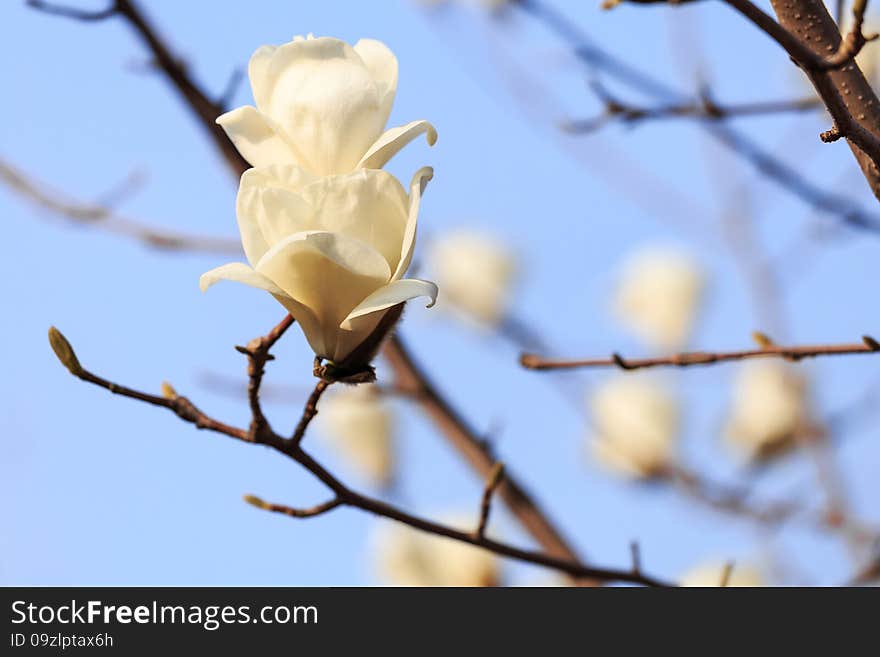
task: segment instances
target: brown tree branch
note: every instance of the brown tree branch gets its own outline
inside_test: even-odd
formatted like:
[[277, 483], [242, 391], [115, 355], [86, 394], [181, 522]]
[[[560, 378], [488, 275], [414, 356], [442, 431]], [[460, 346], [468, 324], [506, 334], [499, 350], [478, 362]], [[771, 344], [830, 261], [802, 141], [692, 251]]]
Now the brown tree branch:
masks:
[[[484, 481], [489, 478], [496, 461], [488, 444], [479, 438], [477, 433], [440, 393], [427, 375], [416, 363], [398, 336], [392, 336], [384, 345], [382, 353], [393, 370], [396, 386], [412, 392], [427, 415]], [[504, 481], [499, 484], [498, 493], [510, 511], [546, 552], [573, 561], [579, 561], [576, 551], [569, 544], [532, 497], [518, 481], [516, 477], [507, 468]]]
[[155, 228], [141, 221], [118, 214], [105, 203], [89, 203], [65, 199], [42, 184], [38, 183], [10, 164], [0, 160], [0, 181], [12, 191], [36, 205], [81, 226], [98, 227], [112, 233], [136, 239], [151, 247], [171, 251], [187, 251], [221, 253], [241, 253], [240, 240], [208, 237]]
[[[49, 332], [50, 343], [61, 363], [76, 377], [120, 395], [170, 410], [183, 420], [203, 429], [207, 429], [249, 443], [266, 445], [294, 460], [327, 486], [335, 495], [332, 500], [307, 509], [302, 509], [266, 503], [252, 496], [246, 498], [248, 502], [261, 508], [295, 517], [313, 517], [342, 506], [357, 508], [366, 512], [397, 521], [419, 530], [467, 543], [490, 551], [499, 555], [555, 569], [575, 577], [610, 582], [621, 582], [653, 586], [671, 586], [666, 582], [639, 572], [591, 567], [577, 561], [546, 553], [523, 549], [470, 532], [466, 532], [413, 515], [380, 500], [363, 495], [345, 485], [301, 447], [302, 438], [310, 422], [317, 412], [316, 403], [330, 382], [320, 379], [307, 403], [293, 438], [285, 438], [274, 432], [268, 422], [261, 423], [257, 432], [231, 426], [207, 416], [184, 397], [180, 396], [169, 386], [163, 386], [165, 395], [159, 396], [139, 391], [110, 381], [83, 368], [69, 343], [60, 332], [53, 328]], [[272, 331], [283, 333], [285, 321]]]
[[867, 0], [856, 0], [853, 7], [854, 25], [844, 40], [822, 0], [770, 0], [778, 19], [778, 23], [749, 0], [723, 0], [730, 6], [741, 13], [781, 45], [810, 79], [833, 119], [834, 125], [830, 134], [825, 133], [824, 141], [832, 141], [836, 134], [847, 139], [874, 194], [880, 198], [880, 101], [853, 59], [868, 39], [861, 33]]
[[774, 114], [809, 111], [822, 106], [820, 99], [816, 97], [777, 101], [761, 101], [745, 103], [721, 104], [717, 102], [702, 88], [697, 100], [651, 106], [628, 103], [614, 96], [598, 81], [592, 81], [591, 86], [595, 94], [604, 104], [603, 112], [591, 118], [566, 120], [562, 125], [564, 131], [579, 134], [593, 132], [616, 120], [629, 124], [650, 120], [658, 120], [680, 118], [695, 118], [711, 120], [718, 120]]
[[486, 482], [481, 500], [479, 520], [476, 532], [476, 537], [483, 537], [487, 528], [491, 509], [492, 497], [497, 488], [503, 480], [504, 474], [504, 467], [502, 463], [498, 461], [495, 465]]
[[248, 376], [247, 395], [252, 417], [251, 425], [249, 430], [254, 437], [262, 432], [268, 424], [260, 404], [260, 392], [266, 363], [275, 358], [269, 352], [272, 347], [295, 321], [289, 313], [267, 334], [251, 340], [246, 346], [236, 346], [236, 350], [248, 357]]
[[[880, 219], [861, 210], [850, 200], [821, 189], [776, 157], [774, 153], [762, 148], [746, 134], [720, 121], [695, 116], [696, 125], [788, 192], [815, 208], [837, 217], [850, 226], [880, 232]], [[599, 71], [614, 78], [644, 96], [652, 97], [663, 103], [685, 103], [692, 100], [650, 74], [638, 69], [595, 44], [584, 31], [542, 0], [517, 0], [513, 4], [553, 32], [572, 49], [574, 56], [586, 65], [594, 76]], [[858, 69], [852, 63], [847, 68]]]
[[771, 344], [759, 349], [725, 352], [683, 352], [669, 356], [631, 359], [615, 353], [609, 358], [598, 358], [578, 360], [549, 359], [533, 354], [521, 354], [520, 364], [527, 369], [543, 371], [592, 367], [610, 367], [615, 366], [627, 370], [667, 366], [685, 367], [699, 365], [708, 365], [720, 362], [757, 358], [778, 357], [793, 361], [822, 356], [845, 355], [873, 353], [880, 351], [880, 343], [869, 336], [864, 336], [862, 343], [831, 345], [794, 346], [788, 347]]
[[87, 12], [38, 0], [28, 0], [28, 4], [35, 9], [48, 13], [82, 21], [98, 21], [119, 16], [133, 29], [151, 53], [156, 65], [183, 98], [188, 106], [209, 135], [236, 177], [250, 166], [237, 151], [220, 126], [215, 124], [215, 119], [225, 111], [224, 94], [216, 101], [195, 80], [181, 58], [174, 54], [141, 9], [135, 0], [113, 0], [107, 9], [97, 12]]

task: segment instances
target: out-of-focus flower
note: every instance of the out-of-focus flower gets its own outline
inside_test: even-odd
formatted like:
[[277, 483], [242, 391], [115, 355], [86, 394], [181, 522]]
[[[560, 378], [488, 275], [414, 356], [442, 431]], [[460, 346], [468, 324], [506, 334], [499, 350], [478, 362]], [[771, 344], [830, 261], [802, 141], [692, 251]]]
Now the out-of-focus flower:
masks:
[[635, 478], [643, 478], [659, 475], [673, 463], [679, 425], [679, 408], [677, 402], [659, 382], [646, 375], [630, 374], [616, 377], [604, 383], [593, 392], [589, 401], [594, 433], [592, 449], [595, 456], [600, 462], [616, 472]]
[[308, 35], [279, 46], [263, 45], [250, 58], [248, 73], [256, 106], [244, 106], [223, 114], [217, 120], [245, 159], [255, 167], [277, 164], [294, 164], [317, 176], [347, 173], [359, 168], [380, 168], [403, 147], [418, 135], [426, 133], [429, 145], [436, 141], [436, 132], [428, 121], [415, 121], [405, 125], [385, 130], [397, 89], [398, 63], [393, 53], [382, 42], [364, 38], [353, 46], [335, 38]]
[[430, 245], [428, 256], [428, 268], [443, 290], [441, 306], [448, 306], [466, 318], [486, 327], [495, 327], [503, 318], [507, 310], [516, 273], [516, 262], [512, 253], [497, 239], [486, 234], [467, 230], [458, 230], [447, 234]]
[[203, 274], [199, 282], [203, 291], [221, 279], [233, 280], [268, 291], [290, 312], [302, 329], [315, 354], [341, 366], [354, 368], [367, 364], [388, 328], [383, 318], [396, 319], [405, 301], [420, 296], [429, 296], [433, 305], [438, 287], [429, 281], [402, 278], [412, 260], [420, 197], [433, 172], [428, 166], [417, 172], [412, 181], [409, 196], [395, 177], [381, 170], [362, 170], [347, 174], [317, 178], [290, 164], [249, 169], [242, 177], [237, 202], [238, 222], [244, 251], [251, 266], [232, 262]]
[[387, 485], [393, 477], [394, 461], [393, 439], [394, 417], [390, 407], [374, 385], [360, 385], [336, 389], [322, 400], [318, 419], [324, 434], [340, 453], [350, 461], [354, 467], [373, 483], [382, 486]]
[[649, 247], [635, 252], [623, 264], [613, 303], [613, 309], [620, 322], [651, 347], [664, 350], [682, 348], [689, 339], [697, 316], [705, 285], [705, 280], [702, 270], [696, 262], [682, 253], [667, 248]]
[[[725, 577], [726, 564], [722, 562], [707, 562], [696, 566], [687, 572], [680, 580], [680, 585], [684, 587], [720, 587]], [[764, 587], [766, 583], [759, 570], [752, 566], [735, 564], [727, 577], [725, 586], [732, 587]]]
[[[382, 524], [376, 543], [376, 565], [378, 574], [383, 581], [397, 586], [458, 586], [481, 587], [496, 586], [500, 584], [500, 568], [497, 558], [490, 552], [462, 542], [421, 532], [399, 524]], [[446, 520], [449, 525], [465, 528], [472, 528], [465, 522], [458, 521]]]
[[765, 360], [747, 364], [740, 372], [734, 385], [733, 398], [725, 433], [727, 440], [751, 459], [771, 456], [792, 445], [798, 431], [806, 428], [809, 424], [806, 381], [801, 375], [781, 361]]

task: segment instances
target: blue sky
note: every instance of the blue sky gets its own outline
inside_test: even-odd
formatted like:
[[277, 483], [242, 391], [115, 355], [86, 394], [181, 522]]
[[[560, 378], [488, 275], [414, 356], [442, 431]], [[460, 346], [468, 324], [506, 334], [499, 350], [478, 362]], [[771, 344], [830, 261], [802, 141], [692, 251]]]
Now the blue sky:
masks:
[[[453, 227], [473, 226], [498, 233], [519, 255], [523, 270], [513, 310], [562, 354], [638, 353], [641, 347], [617, 327], [606, 309], [614, 267], [635, 247], [659, 241], [688, 247], [711, 273], [710, 294], [693, 346], [722, 349], [748, 346], [750, 331], [762, 328], [740, 271], [725, 245], [722, 218], [748, 190], [760, 239], [785, 284], [786, 341], [845, 342], [878, 330], [880, 311], [871, 290], [880, 270], [878, 235], [842, 231], [720, 148], [688, 121], [667, 121], [633, 127], [614, 125], [591, 137], [561, 136], [556, 122], [597, 111], [582, 68], [558, 39], [518, 12], [493, 20], [471, 2], [429, 12], [410, 2], [153, 2], [148, 12], [208, 88], [219, 90], [256, 47], [310, 32], [349, 40], [372, 36], [389, 44], [400, 60], [400, 83], [390, 125], [426, 117], [441, 134], [434, 149], [414, 142], [389, 167], [404, 180], [425, 163], [436, 169], [420, 215], [423, 243]], [[375, 583], [368, 546], [377, 521], [350, 509], [302, 522], [260, 512], [240, 501], [245, 492], [301, 507], [323, 499], [324, 491], [306, 472], [267, 451], [193, 430], [170, 415], [73, 380], [55, 361], [46, 342], [47, 326], [56, 325], [71, 339], [85, 367], [123, 383], [152, 391], [165, 379], [207, 411], [234, 424], [247, 422], [246, 403], [204, 388], [204, 372], [244, 378], [244, 360], [231, 348], [269, 329], [284, 313], [268, 295], [230, 284], [202, 296], [197, 276], [225, 260], [223, 255], [169, 255], [97, 230], [70, 227], [0, 187], [7, 251], [0, 264], [5, 309], [1, 336], [7, 373], [0, 381], [0, 416], [4, 456], [0, 461], [0, 584], [334, 585]], [[82, 24], [40, 14], [8, 0], [2, 10], [0, 157], [78, 199], [97, 199], [135, 169], [146, 175], [145, 185], [119, 209], [162, 227], [234, 237], [234, 182], [206, 136], [158, 75], [144, 70], [145, 51], [122, 21]], [[771, 548], [814, 583], [839, 583], [852, 568], [839, 541], [793, 528], [771, 539], [747, 521], [722, 516], [658, 487], [625, 485], [590, 462], [583, 418], [543, 377], [518, 368], [515, 348], [414, 305], [401, 329], [417, 356], [476, 427], [493, 431], [504, 462], [524, 480], [591, 561], [625, 567], [630, 540], [640, 540], [646, 569], [671, 578], [707, 557], [765, 560]], [[670, 8], [625, 6], [609, 12], [575, 1], [554, 3], [601, 44], [683, 91], [694, 89], [699, 74], [725, 102], [787, 98], [805, 92], [781, 50], [719, 3]], [[401, 504], [427, 515], [477, 507], [481, 485], [416, 410], [396, 401], [402, 462]], [[738, 126], [812, 179], [869, 207], [875, 206], [845, 145], [821, 145], [817, 136], [828, 120], [815, 114], [738, 121]], [[718, 426], [735, 366], [665, 373], [687, 411], [682, 456], [709, 474], [732, 481], [741, 475], [719, 444]], [[868, 421], [843, 436], [839, 456], [855, 509], [877, 523], [879, 437]], [[877, 359], [849, 357], [804, 364], [815, 381], [818, 409], [829, 413], [856, 400], [877, 377]], [[311, 385], [311, 352], [294, 330], [279, 344], [266, 381], [304, 387]], [[807, 491], [807, 500], [818, 500], [809, 463], [796, 457], [757, 478], [762, 492]], [[294, 426], [303, 400], [266, 405], [278, 430]], [[540, 570], [507, 564], [510, 582], [540, 581]], [[528, 542], [510, 519], [499, 513], [497, 531], [514, 542]], [[357, 482], [315, 436], [307, 437], [317, 455]], [[608, 374], [597, 370], [567, 385], [595, 384]], [[718, 195], [714, 166], [734, 192]], [[252, 102], [245, 83], [234, 104]]]

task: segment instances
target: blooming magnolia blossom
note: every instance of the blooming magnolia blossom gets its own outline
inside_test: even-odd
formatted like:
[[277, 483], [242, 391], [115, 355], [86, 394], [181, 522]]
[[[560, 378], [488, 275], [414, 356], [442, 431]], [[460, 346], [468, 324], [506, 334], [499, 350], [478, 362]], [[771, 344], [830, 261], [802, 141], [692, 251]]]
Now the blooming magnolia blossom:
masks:
[[315, 354], [339, 365], [362, 366], [372, 354], [361, 354], [357, 348], [369, 343], [384, 316], [409, 299], [424, 295], [435, 301], [438, 287], [429, 281], [402, 278], [412, 260], [420, 197], [433, 171], [427, 166], [413, 176], [409, 196], [394, 176], [382, 170], [365, 170], [319, 178], [290, 163], [250, 169], [242, 175], [237, 202], [237, 216], [243, 247], [249, 264], [229, 263], [203, 274], [199, 282], [203, 291], [220, 279], [234, 280], [269, 292], [287, 309], [301, 327]]
[[382, 42], [364, 38], [352, 46], [336, 38], [308, 35], [279, 46], [264, 45], [255, 51], [249, 62], [248, 73], [256, 106], [244, 106], [223, 114], [217, 120], [244, 158], [255, 167], [292, 163], [318, 176], [347, 173], [360, 168], [378, 169], [414, 138], [425, 132], [429, 144], [436, 142], [437, 134], [429, 122], [421, 120], [385, 130], [397, 89], [398, 63], [393, 53]]
[[447, 303], [466, 317], [485, 326], [493, 327], [501, 321], [507, 310], [516, 271], [516, 264], [513, 254], [495, 238], [485, 234], [468, 230], [458, 230], [444, 236], [431, 244], [428, 255], [428, 267], [443, 290], [443, 303]]
[[783, 362], [767, 360], [747, 364], [741, 371], [734, 385], [732, 406], [725, 433], [728, 441], [744, 452], [748, 458], [758, 458], [771, 455], [791, 445], [798, 431], [809, 423], [807, 404], [807, 388], [805, 379]]
[[393, 441], [394, 418], [391, 410], [374, 385], [360, 385], [338, 389], [322, 399], [319, 422], [327, 439], [365, 476], [379, 485], [388, 485], [393, 475], [394, 462]]
[[592, 394], [589, 403], [595, 435], [592, 444], [593, 453], [599, 461], [614, 471], [633, 478], [642, 478], [658, 475], [672, 463], [679, 426], [679, 409], [676, 400], [655, 380], [645, 375], [631, 374], [616, 377], [603, 384]]
[[[424, 533], [399, 524], [383, 524], [376, 538], [375, 552], [377, 573], [383, 581], [399, 586], [456, 586], [479, 587], [497, 586], [500, 582], [500, 570], [497, 558], [490, 552], [453, 539]], [[459, 517], [447, 520], [449, 525], [471, 528], [476, 519], [469, 524]]]
[[613, 304], [613, 309], [620, 322], [650, 346], [663, 350], [683, 348], [693, 329], [705, 285], [704, 276], [698, 264], [682, 253], [667, 248], [651, 247], [638, 251], [629, 257], [623, 265]]
[[[720, 587], [725, 577], [726, 564], [722, 562], [707, 562], [696, 566], [687, 572], [680, 580], [680, 585], [684, 587]], [[762, 587], [766, 585], [764, 578], [754, 566], [735, 564], [726, 579], [725, 587]]]

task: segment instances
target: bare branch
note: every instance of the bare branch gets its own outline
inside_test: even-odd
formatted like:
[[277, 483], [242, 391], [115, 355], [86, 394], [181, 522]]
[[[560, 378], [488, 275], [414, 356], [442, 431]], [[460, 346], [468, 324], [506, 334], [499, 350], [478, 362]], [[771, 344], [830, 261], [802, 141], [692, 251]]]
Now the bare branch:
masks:
[[478, 538], [482, 538], [485, 534], [489, 519], [491, 508], [492, 496], [497, 488], [503, 480], [504, 476], [504, 464], [498, 461], [493, 468], [486, 482], [481, 500], [480, 511], [480, 515], [477, 529], [475, 534]]
[[9, 164], [0, 160], [0, 181], [13, 191], [34, 204], [70, 221], [80, 226], [99, 227], [106, 231], [138, 240], [151, 247], [171, 251], [184, 251], [227, 253], [241, 253], [241, 246], [239, 240], [208, 237], [154, 228], [143, 222], [118, 214], [106, 205], [67, 200], [60, 197], [41, 184], [37, 183]]
[[343, 501], [338, 498], [335, 498], [324, 503], [310, 507], [301, 509], [267, 502], [258, 497], [251, 495], [245, 495], [244, 501], [260, 509], [285, 515], [297, 518], [308, 518], [318, 516], [333, 510], [343, 505]]
[[701, 90], [700, 96], [696, 100], [650, 106], [627, 103], [611, 94], [598, 80], [594, 80], [590, 85], [597, 97], [603, 101], [605, 106], [602, 113], [592, 118], [570, 120], [563, 123], [562, 127], [565, 131], [578, 134], [588, 133], [596, 130], [615, 120], [630, 124], [643, 121], [681, 118], [717, 120], [796, 112], [810, 111], [822, 106], [820, 99], [814, 96], [797, 99], [777, 101], [766, 101], [732, 104], [721, 104], [714, 101], [705, 89]]
[[824, 139], [837, 134], [847, 138], [875, 196], [880, 196], [880, 102], [853, 59], [868, 39], [861, 32], [867, 1], [857, 0], [854, 4], [854, 26], [844, 40], [822, 0], [770, 0], [778, 19], [778, 23], [749, 0], [723, 0], [729, 5], [741, 13], [780, 44], [810, 79], [826, 106], [834, 121], [834, 131]]
[[[423, 370], [415, 363], [399, 336], [392, 336], [385, 344], [382, 352], [394, 372], [396, 388], [412, 391], [424, 411], [448, 440], [483, 479], [488, 479], [496, 461], [489, 446], [441, 394]], [[504, 481], [498, 485], [498, 493], [511, 512], [546, 552], [576, 562], [580, 560], [577, 554], [564, 538], [545, 513], [512, 473], [507, 469]]]
[[104, 20], [117, 14], [117, 8], [115, 0], [111, 0], [110, 4], [106, 9], [95, 11], [82, 10], [74, 7], [49, 3], [42, 0], [27, 0], [27, 4], [32, 8], [45, 13], [85, 22], [94, 22]]
[[171, 410], [180, 417], [200, 428], [208, 429], [246, 442], [266, 445], [294, 460], [327, 486], [336, 495], [331, 501], [306, 509], [299, 509], [266, 503], [258, 498], [246, 498], [251, 503], [272, 511], [296, 517], [312, 517], [344, 505], [403, 523], [415, 529], [467, 543], [490, 551], [499, 555], [555, 569], [577, 578], [622, 582], [652, 586], [672, 586], [662, 580], [631, 571], [591, 567], [574, 560], [536, 551], [523, 549], [468, 532], [463, 531], [413, 515], [387, 503], [361, 494], [349, 488], [300, 447], [301, 439], [315, 414], [317, 401], [330, 382], [320, 379], [306, 405], [294, 436], [288, 440], [273, 432], [267, 424], [262, 425], [262, 430], [255, 436], [248, 430], [232, 427], [207, 416], [196, 408], [189, 400], [180, 396], [169, 386], [162, 386], [167, 396], [158, 396], [128, 388], [98, 376], [83, 368], [69, 342], [53, 327], [49, 333], [50, 342], [61, 363], [74, 375], [83, 380], [121, 395]]
[[259, 397], [266, 363], [274, 358], [269, 352], [272, 347], [295, 321], [289, 314], [266, 335], [253, 339], [245, 346], [236, 346], [236, 350], [246, 355], [248, 359], [248, 378], [247, 395], [252, 417], [250, 432], [254, 437], [259, 434], [269, 425], [262, 410]]
[[81, 20], [96, 20], [117, 16], [125, 20], [134, 30], [149, 50], [156, 65], [183, 98], [188, 106], [208, 133], [230, 167], [233, 174], [237, 177], [250, 166], [237, 151], [220, 126], [215, 124], [215, 119], [227, 109], [222, 103], [226, 95], [222, 95], [220, 101], [212, 100], [212, 95], [207, 92], [195, 81], [182, 59], [174, 53], [143, 12], [135, 0], [115, 0], [110, 8], [101, 12], [91, 13], [48, 4], [39, 0], [32, 0], [29, 4], [35, 8], [48, 13]]
[[735, 563], [732, 561], [727, 561], [724, 565], [719, 583], [719, 587], [728, 587], [732, 573]]
[[[849, 200], [820, 189], [744, 134], [720, 121], [695, 117], [698, 126], [787, 191], [814, 207], [839, 218], [853, 227], [880, 231], [880, 220], [860, 210]], [[643, 95], [652, 97], [664, 103], [677, 104], [691, 102], [688, 97], [649, 74], [632, 66], [596, 45], [585, 32], [552, 7], [541, 0], [517, 0], [515, 5], [543, 24], [571, 47], [573, 54], [590, 69], [594, 76], [598, 70], [612, 77]], [[865, 115], [867, 124], [880, 125], [880, 103], [855, 65], [851, 64], [838, 71], [819, 71], [817, 77], [848, 80], [853, 93], [835, 96], [835, 91], [819, 84], [814, 79], [814, 85], [827, 107], [829, 102], [826, 96], [834, 100], [836, 109], [840, 111], [840, 103], [849, 104], [854, 116]], [[856, 152], [856, 156], [875, 195], [880, 188], [880, 172], [867, 155]], [[842, 116], [844, 126], [834, 119], [843, 133], [851, 124]], [[799, 19], [812, 13], [804, 10], [796, 12]], [[863, 140], [870, 139], [864, 132], [856, 129]], [[795, 47], [802, 54], [804, 49]], [[770, 22], [774, 21], [764, 14]]]
[[331, 383], [321, 378], [316, 385], [314, 390], [307, 400], [302, 416], [295, 429], [291, 439], [294, 444], [298, 446], [304, 438], [305, 432], [309, 424], [317, 413], [317, 405], [319, 400]]
[[759, 349], [725, 352], [685, 352], [663, 357], [628, 359], [614, 352], [610, 358], [598, 358], [578, 360], [565, 360], [547, 359], [534, 354], [523, 354], [520, 358], [520, 364], [527, 369], [543, 371], [592, 367], [616, 367], [626, 370], [668, 366], [683, 367], [703, 365], [754, 358], [780, 357], [792, 361], [821, 356], [847, 355], [872, 353], [880, 351], [880, 344], [869, 336], [863, 336], [863, 343], [832, 345], [798, 346], [789, 347], [772, 344]]

